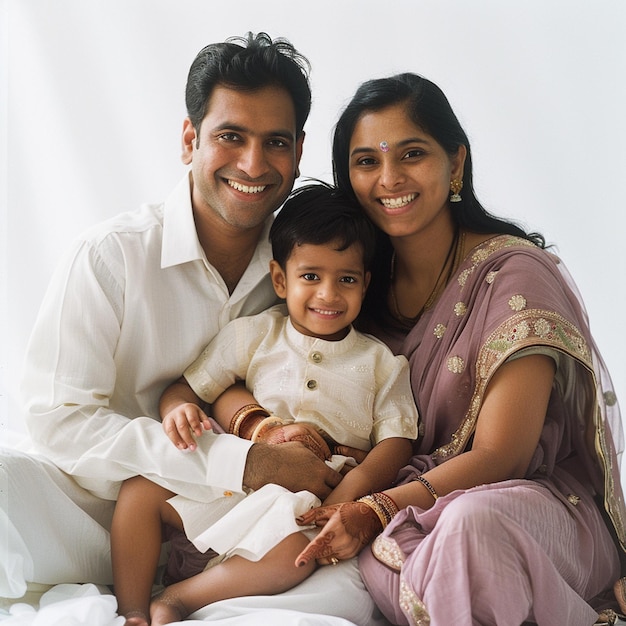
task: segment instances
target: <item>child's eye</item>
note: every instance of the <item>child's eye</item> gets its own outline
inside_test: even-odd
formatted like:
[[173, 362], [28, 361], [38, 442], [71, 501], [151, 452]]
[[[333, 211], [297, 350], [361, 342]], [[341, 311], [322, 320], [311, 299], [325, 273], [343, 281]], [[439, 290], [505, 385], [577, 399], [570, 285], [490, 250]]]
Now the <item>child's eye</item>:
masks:
[[318, 278], [317, 274], [313, 273], [306, 273], [302, 275], [302, 278], [307, 281], [313, 281], [318, 279]]
[[355, 277], [351, 276], [345, 276], [340, 279], [340, 282], [352, 284], [354, 284], [358, 281], [357, 280]]

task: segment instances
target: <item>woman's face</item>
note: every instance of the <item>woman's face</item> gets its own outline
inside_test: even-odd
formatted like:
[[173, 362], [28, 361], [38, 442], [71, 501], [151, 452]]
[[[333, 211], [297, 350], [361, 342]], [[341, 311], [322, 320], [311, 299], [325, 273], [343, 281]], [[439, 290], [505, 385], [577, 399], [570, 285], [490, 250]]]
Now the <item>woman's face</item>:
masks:
[[466, 151], [464, 145], [459, 148], [457, 155], [451, 157], [434, 138], [415, 125], [407, 115], [404, 104], [398, 104], [378, 111], [366, 112], [357, 123], [350, 142], [349, 155], [349, 170], [351, 184], [360, 203], [374, 223], [392, 237], [403, 237], [435, 229], [437, 224], [450, 221], [449, 207], [450, 181], [455, 178], [462, 179]]

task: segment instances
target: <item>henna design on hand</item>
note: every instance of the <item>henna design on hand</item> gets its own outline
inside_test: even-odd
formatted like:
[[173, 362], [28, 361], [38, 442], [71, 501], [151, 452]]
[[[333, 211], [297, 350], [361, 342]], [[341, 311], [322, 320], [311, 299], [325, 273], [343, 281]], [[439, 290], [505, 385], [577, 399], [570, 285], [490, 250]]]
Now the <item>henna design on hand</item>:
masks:
[[382, 530], [382, 525], [378, 517], [371, 507], [361, 502], [343, 503], [339, 509], [340, 518], [346, 532], [353, 538], [358, 540], [362, 546], [368, 545]]

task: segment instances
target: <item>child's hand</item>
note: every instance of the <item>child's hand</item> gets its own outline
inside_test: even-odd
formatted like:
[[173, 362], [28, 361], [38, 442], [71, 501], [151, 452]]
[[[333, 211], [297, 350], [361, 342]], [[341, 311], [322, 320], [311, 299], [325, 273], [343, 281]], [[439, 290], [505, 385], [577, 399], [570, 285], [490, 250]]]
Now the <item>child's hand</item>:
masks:
[[171, 411], [163, 418], [162, 423], [164, 431], [175, 446], [180, 449], [192, 451], [198, 448], [194, 438], [201, 436], [204, 431], [211, 429], [211, 424], [207, 416], [198, 405], [191, 403], [185, 403], [180, 405]]

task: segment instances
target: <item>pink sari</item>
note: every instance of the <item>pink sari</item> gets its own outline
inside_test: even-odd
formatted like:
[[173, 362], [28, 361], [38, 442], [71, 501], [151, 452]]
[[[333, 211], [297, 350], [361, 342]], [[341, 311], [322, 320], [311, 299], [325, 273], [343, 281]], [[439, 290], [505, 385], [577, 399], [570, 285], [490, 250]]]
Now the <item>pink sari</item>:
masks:
[[552, 393], [543, 431], [525, 480], [513, 480], [454, 492], [439, 499], [434, 507], [426, 511], [413, 506], [401, 511], [369, 550], [362, 552], [360, 566], [364, 582], [383, 611], [394, 624], [486, 624], [518, 626], [527, 619], [546, 624], [592, 625], [598, 615], [588, 602], [609, 588], [619, 575], [619, 555], [612, 534], [626, 547], [626, 520], [618, 459], [624, 443], [618, 406], [607, 371], [590, 335], [586, 313], [573, 282], [557, 258], [523, 240], [500, 235], [477, 247], [465, 260], [434, 307], [426, 312], [406, 336], [379, 335], [410, 360], [413, 390], [423, 422], [411, 464], [400, 473], [403, 482], [469, 449], [487, 385], [499, 366], [521, 350], [557, 350], [560, 375]]

